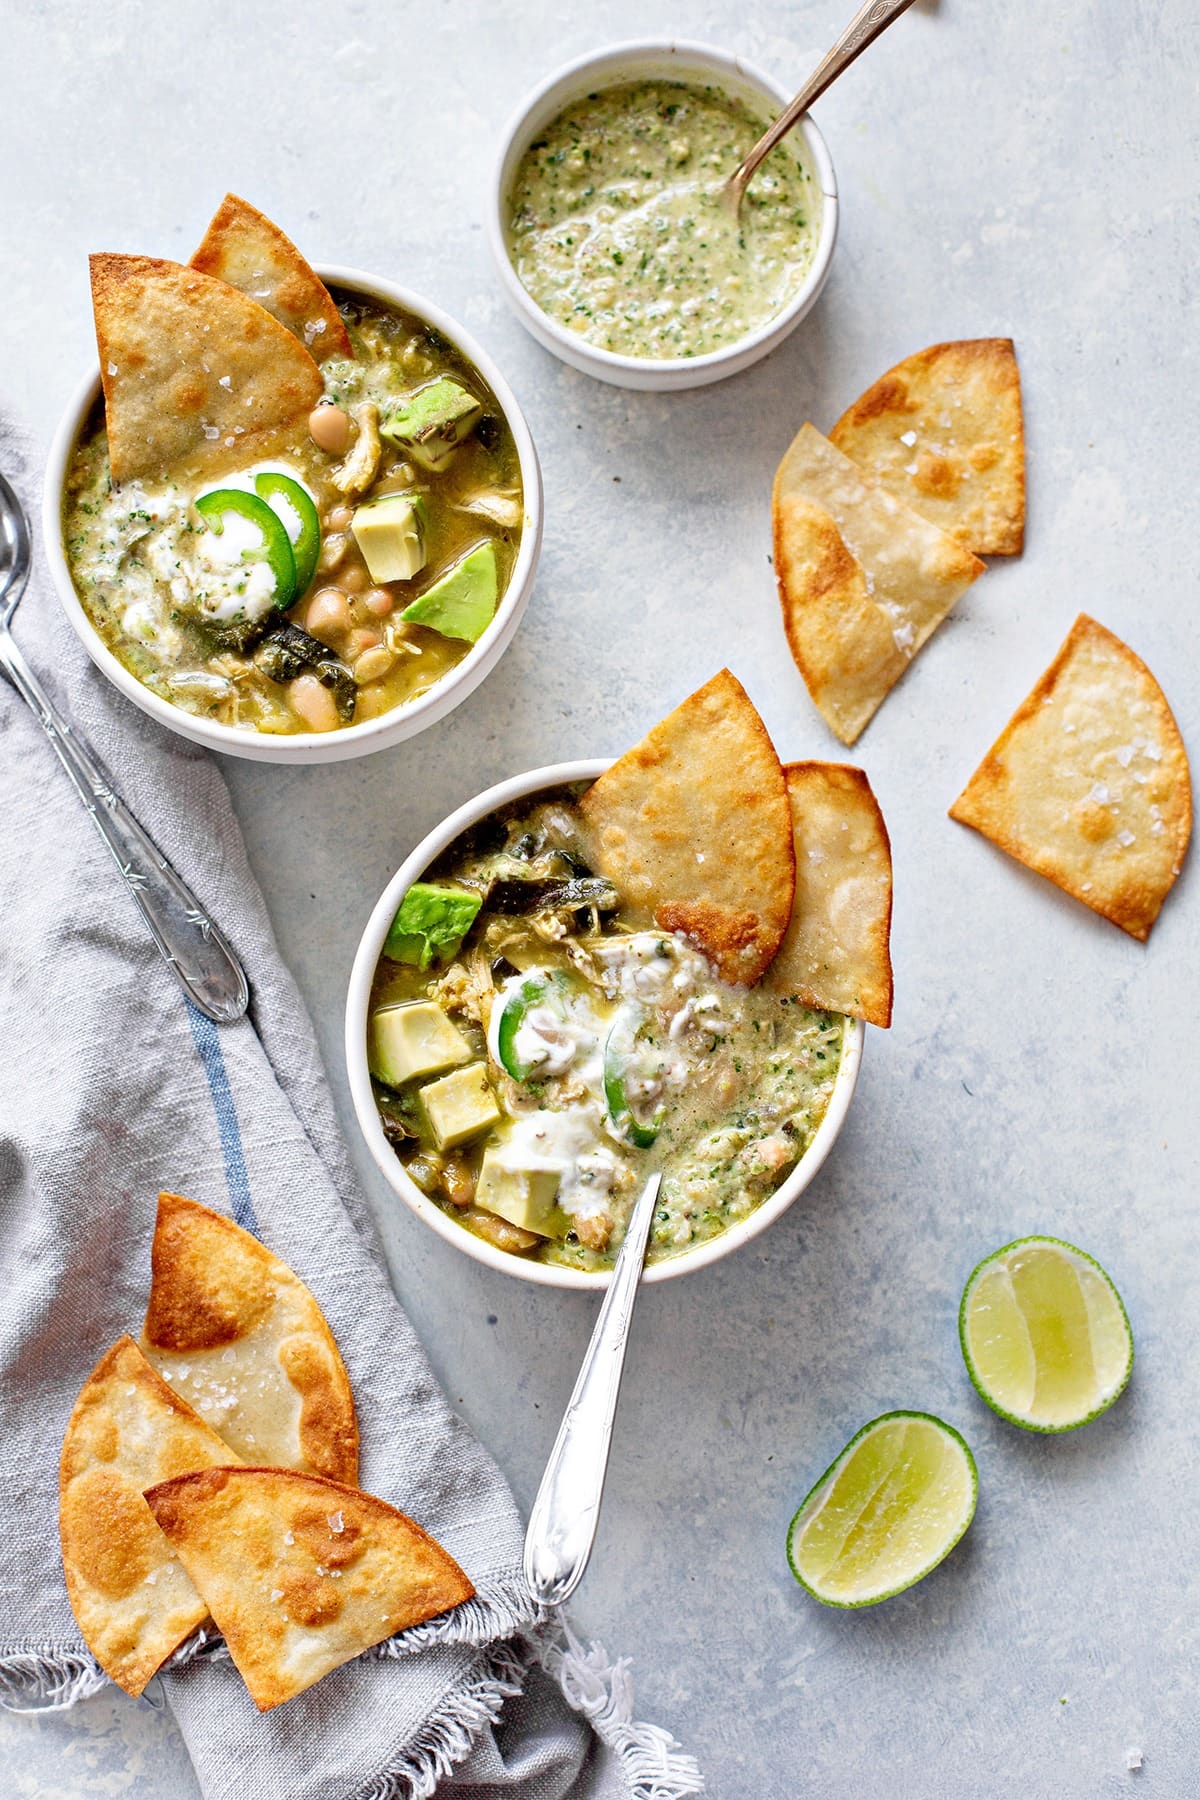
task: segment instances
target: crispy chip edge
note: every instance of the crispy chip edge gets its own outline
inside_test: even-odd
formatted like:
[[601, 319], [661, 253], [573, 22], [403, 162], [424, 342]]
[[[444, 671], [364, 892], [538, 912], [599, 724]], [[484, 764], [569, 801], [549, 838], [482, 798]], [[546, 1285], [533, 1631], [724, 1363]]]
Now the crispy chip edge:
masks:
[[299, 1275], [254, 1236], [225, 1215], [190, 1198], [163, 1190], [160, 1194], [151, 1250], [152, 1275], [143, 1330], [147, 1343], [157, 1345], [151, 1330], [157, 1292], [170, 1308], [172, 1298], [170, 1264], [163, 1248], [172, 1225], [190, 1217], [206, 1230], [218, 1230], [234, 1244], [253, 1255], [267, 1271], [281, 1267], [304, 1291], [313, 1307], [313, 1330], [331, 1359], [334, 1377], [328, 1405], [319, 1406], [305, 1429], [305, 1407], [301, 1405], [300, 1448], [310, 1461], [323, 1461], [321, 1474], [353, 1488], [357, 1480], [360, 1443], [357, 1412], [350, 1380], [337, 1343], [319, 1302]]
[[[230, 236], [248, 222], [261, 231], [290, 264], [293, 272], [310, 282], [323, 319], [333, 334], [329, 350], [318, 361], [323, 362], [335, 355], [350, 360], [354, 353], [344, 322], [326, 285], [288, 235], [266, 214], [239, 195], [227, 191], [189, 263], [191, 268], [222, 281], [227, 279], [221, 272], [224, 247]], [[312, 348], [298, 332], [292, 332], [311, 354]], [[291, 327], [272, 313], [290, 332]]]
[[[1147, 941], [1163, 905], [1182, 869], [1191, 837], [1193, 814], [1190, 767], [1185, 745], [1176, 720], [1158, 680], [1143, 659], [1118, 636], [1089, 615], [1080, 612], [1051, 663], [1017, 707], [950, 808], [947, 816], [977, 831], [1011, 857], [1141, 942]], [[1183, 776], [1183, 806], [1175, 834], [1175, 852], [1171, 879], [1150, 909], [1135, 910], [1101, 904], [1063, 879], [1061, 874], [1000, 826], [991, 808], [976, 804], [985, 795], [995, 795], [1001, 784], [999, 756], [1017, 730], [1053, 693], [1059, 677], [1077, 645], [1089, 639], [1102, 642], [1146, 681], [1163, 726], [1176, 748]]]
[[[890, 938], [894, 901], [894, 873], [891, 842], [882, 810], [865, 771], [854, 765], [811, 758], [784, 764], [790, 802], [793, 790], [792, 777], [818, 773], [825, 779], [832, 777], [835, 784], [852, 787], [860, 798], [867, 801], [879, 833], [879, 842], [886, 858], [888, 873], [886, 908], [877, 928], [872, 934], [872, 944], [881, 978], [861, 1007], [843, 1014], [885, 1030], [892, 1024], [894, 999], [894, 973], [890, 951]], [[804, 1004], [823, 1010], [844, 1011], [841, 1006], [829, 1008], [828, 1003], [801, 983], [795, 989]]]
[[[788, 903], [760, 913], [747, 906], [742, 913], [701, 903], [666, 899], [656, 904], [654, 917], [666, 930], [677, 928], [669, 920], [690, 918], [693, 924], [705, 914], [720, 915], [729, 922], [725, 932], [714, 930], [705, 941], [684, 930], [734, 985], [752, 986], [759, 981], [776, 953], [786, 931], [794, 899], [795, 872], [793, 843], [783, 768], [769, 730], [740, 680], [725, 666], [675, 706], [591, 784], [579, 802], [580, 811], [593, 829], [596, 823], [587, 803], [591, 797], [620, 766], [648, 770], [653, 766], [651, 744], [660, 728], [679, 711], [711, 696], [724, 696], [752, 729], [759, 753], [764, 755], [768, 767], [779, 770], [779, 795], [789, 826], [787, 834], [791, 874]], [[743, 922], [751, 913], [756, 922], [754, 933], [759, 952], [753, 964], [737, 969], [728, 960], [745, 940]]]
[[967, 528], [948, 533], [977, 556], [1022, 554], [1024, 546], [1027, 510], [1026, 451], [1023, 395], [1014, 339], [1004, 337], [943, 340], [901, 359], [869, 385], [841, 415], [827, 436], [848, 457], [851, 453], [840, 441], [840, 433], [855, 431], [882, 412], [891, 410], [889, 389], [899, 385], [910, 372], [931, 369], [941, 358], [952, 355], [989, 363], [1004, 375], [997, 390], [1016, 404], [1018, 430], [1015, 479], [1016, 507], [1004, 517], [1003, 528], [983, 544], [976, 543]]

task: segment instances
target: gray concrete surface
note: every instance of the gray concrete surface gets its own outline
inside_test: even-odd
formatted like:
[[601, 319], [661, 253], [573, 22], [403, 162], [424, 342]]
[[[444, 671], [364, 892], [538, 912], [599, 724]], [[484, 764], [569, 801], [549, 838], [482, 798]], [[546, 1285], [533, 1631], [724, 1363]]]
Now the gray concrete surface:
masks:
[[[254, 198], [316, 257], [377, 269], [435, 297], [493, 349], [526, 407], [547, 475], [546, 555], [524, 628], [504, 664], [460, 711], [413, 743], [354, 765], [288, 772], [243, 763], [227, 771], [283, 951], [307, 994], [352, 1144], [340, 1046], [343, 988], [359, 931], [381, 887], [415, 840], [449, 808], [501, 774], [571, 755], [616, 752], [726, 660], [748, 685], [786, 756], [839, 756], [786, 655], [768, 562], [770, 474], [803, 419], [823, 425], [897, 357], [942, 337], [1011, 333], [1022, 360], [1029, 442], [1029, 548], [975, 585], [858, 745], [891, 827], [896, 861], [896, 1027], [870, 1036], [860, 1090], [840, 1147], [800, 1206], [730, 1263], [644, 1297], [596, 1556], [575, 1608], [580, 1627], [633, 1660], [640, 1708], [697, 1751], [717, 1800], [1181, 1797], [1199, 1792], [1196, 1381], [1197, 866], [1193, 857], [1148, 946], [1139, 946], [945, 818], [945, 808], [1082, 608], [1125, 636], [1159, 674], [1193, 747], [1200, 743], [1193, 524], [1196, 465], [1195, 152], [1197, 14], [1186, 2], [918, 6], [818, 108], [843, 190], [844, 233], [823, 302], [776, 356], [730, 383], [673, 399], [623, 394], [567, 371], [530, 341], [499, 298], [479, 224], [496, 133], [524, 90], [565, 57], [622, 37], [674, 28], [747, 53], [799, 83], [848, 11], [848, 1], [678, 9], [653, 0], [497, 7], [265, 0], [255, 7], [6, 1], [2, 176], [3, 397], [48, 435], [91, 350], [85, 253], [104, 248], [186, 256], [227, 186]], [[1035, 1229], [1065, 1235], [1099, 1255], [1123, 1290], [1138, 1339], [1135, 1381], [1114, 1411], [1074, 1438], [1041, 1442], [1003, 1426], [973, 1396], [958, 1353], [954, 1316], [963, 1280], [982, 1253]], [[872, 1613], [826, 1612], [792, 1582], [782, 1551], [787, 1518], [815, 1476], [862, 1421], [897, 1405], [933, 1409], [964, 1430], [980, 1461], [981, 1504], [968, 1539], [927, 1583]], [[359, 1153], [400, 1292], [452, 1397], [529, 1501], [590, 1328], [592, 1304], [484, 1273], [401, 1213]], [[109, 1694], [62, 1718], [0, 1720], [5, 1794], [169, 1800], [194, 1792], [181, 1747], [161, 1715]]]

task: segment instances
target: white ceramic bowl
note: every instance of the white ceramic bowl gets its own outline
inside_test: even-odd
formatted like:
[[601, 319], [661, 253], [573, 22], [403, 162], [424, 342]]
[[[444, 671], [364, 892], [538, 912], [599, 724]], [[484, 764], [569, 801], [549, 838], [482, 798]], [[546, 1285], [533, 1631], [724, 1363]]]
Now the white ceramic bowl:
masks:
[[827, 279], [837, 236], [838, 206], [835, 172], [824, 138], [809, 116], [794, 129], [803, 140], [806, 159], [821, 195], [822, 217], [813, 263], [793, 299], [771, 319], [726, 348], [693, 358], [652, 359], [622, 355], [591, 345], [548, 316], [522, 284], [509, 257], [506, 239], [507, 201], [516, 168], [529, 143], [568, 103], [597, 89], [630, 79], [660, 77], [677, 80], [699, 77], [775, 117], [794, 92], [757, 67], [714, 47], [688, 41], [667, 39], [629, 42], [575, 60], [547, 79], [525, 100], [504, 131], [496, 163], [486, 217], [489, 243], [506, 296], [524, 325], [539, 343], [576, 369], [618, 386], [651, 391], [667, 391], [702, 386], [741, 371], [774, 350], [814, 305]]
[[541, 473], [532, 436], [513, 393], [491, 357], [452, 318], [424, 298], [384, 279], [341, 266], [319, 265], [318, 272], [326, 282], [412, 313], [448, 338], [478, 370], [493, 391], [514, 436], [522, 475], [525, 515], [520, 548], [507, 589], [488, 628], [463, 659], [422, 697], [375, 718], [328, 733], [300, 733], [284, 736], [242, 730], [187, 713], [151, 692], [123, 666], [101, 639], [85, 613], [69, 571], [62, 535], [62, 496], [70, 455], [100, 394], [99, 370], [90, 373], [77, 390], [58, 428], [50, 450], [43, 495], [43, 533], [49, 567], [61, 605], [94, 662], [123, 694], [161, 724], [211, 749], [251, 760], [291, 764], [325, 763], [348, 759], [407, 740], [448, 714], [473, 691], [498, 662], [514, 636], [531, 594], [542, 541], [543, 499]]
[[[355, 957], [347, 995], [345, 1040], [350, 1089], [357, 1119], [377, 1166], [394, 1192], [414, 1213], [456, 1249], [495, 1270], [539, 1285], [597, 1291], [609, 1285], [609, 1271], [588, 1272], [533, 1262], [496, 1248], [460, 1226], [412, 1181], [386, 1139], [374, 1101], [367, 1057], [368, 1008], [372, 983], [387, 932], [406, 891], [465, 829], [511, 802], [566, 783], [596, 779], [609, 765], [607, 759], [589, 759], [541, 768], [503, 781], [455, 811], [417, 846], [392, 878], [370, 916]], [[769, 1198], [744, 1220], [692, 1250], [646, 1267], [645, 1281], [660, 1282], [693, 1272], [729, 1255], [770, 1226], [811, 1182], [837, 1139], [856, 1087], [865, 1033], [860, 1022], [848, 1020], [842, 1059], [829, 1106], [812, 1142], [793, 1172]]]

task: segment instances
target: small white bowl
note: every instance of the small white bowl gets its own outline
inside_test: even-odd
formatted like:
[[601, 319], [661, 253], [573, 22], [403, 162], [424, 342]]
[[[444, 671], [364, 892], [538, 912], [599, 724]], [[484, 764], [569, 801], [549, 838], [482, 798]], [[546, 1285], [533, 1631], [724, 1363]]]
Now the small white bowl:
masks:
[[809, 116], [794, 128], [803, 141], [808, 164], [821, 195], [822, 216], [814, 260], [800, 289], [779, 313], [728, 347], [692, 358], [653, 359], [623, 355], [589, 344], [547, 315], [520, 281], [508, 252], [506, 234], [508, 197], [517, 166], [530, 142], [566, 105], [591, 91], [634, 78], [699, 79], [717, 84], [729, 94], [774, 117], [793, 95], [778, 80], [741, 58], [700, 43], [670, 39], [627, 42], [574, 60], [545, 81], [526, 99], [503, 132], [486, 217], [489, 244], [505, 294], [524, 325], [539, 343], [575, 369], [621, 387], [651, 391], [671, 391], [706, 385], [741, 371], [777, 348], [814, 305], [827, 279], [837, 236], [838, 200], [833, 164], [823, 136]]
[[[392, 878], [371, 914], [354, 959], [347, 996], [345, 1045], [350, 1089], [357, 1120], [380, 1172], [399, 1198], [443, 1239], [493, 1270], [540, 1285], [589, 1291], [605, 1289], [610, 1279], [610, 1271], [589, 1272], [533, 1262], [496, 1248], [454, 1222], [409, 1176], [387, 1140], [374, 1101], [367, 1055], [368, 1014], [371, 988], [388, 930], [406, 891], [464, 830], [509, 803], [567, 783], [593, 780], [609, 766], [609, 759], [588, 759], [541, 768], [500, 782], [455, 811], [417, 846]], [[848, 1020], [841, 1061], [827, 1112], [796, 1168], [772, 1195], [742, 1221], [693, 1249], [646, 1267], [644, 1281], [661, 1282], [701, 1269], [737, 1250], [777, 1220], [814, 1178], [836, 1141], [854, 1093], [862, 1057], [864, 1030], [860, 1021]]]
[[345, 267], [321, 264], [317, 271], [326, 282], [414, 314], [449, 339], [478, 370], [495, 395], [513, 435], [520, 463], [525, 513], [521, 543], [508, 586], [487, 629], [462, 660], [423, 695], [378, 717], [328, 733], [303, 732], [283, 736], [242, 730], [190, 714], [151, 692], [129, 672], [101, 639], [84, 610], [70, 573], [63, 542], [62, 497], [71, 453], [101, 392], [98, 369], [82, 382], [59, 425], [50, 449], [43, 496], [43, 534], [51, 575], [62, 607], [93, 661], [123, 694], [162, 725], [208, 748], [251, 760], [291, 764], [338, 762], [394, 745], [438, 722], [466, 698], [496, 666], [514, 636], [531, 594], [542, 542], [543, 494], [540, 468], [531, 433], [513, 393], [492, 359], [456, 321], [424, 298], [389, 281]]

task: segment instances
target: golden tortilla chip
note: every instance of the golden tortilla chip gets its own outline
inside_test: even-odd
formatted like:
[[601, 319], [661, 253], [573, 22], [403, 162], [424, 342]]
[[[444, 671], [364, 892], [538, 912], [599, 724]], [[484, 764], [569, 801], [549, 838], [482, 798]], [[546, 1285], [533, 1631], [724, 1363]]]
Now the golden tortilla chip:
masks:
[[145, 1487], [187, 1472], [238, 1460], [215, 1432], [159, 1378], [128, 1336], [123, 1336], [98, 1362], [83, 1386], [67, 1425], [60, 1463], [60, 1532], [67, 1593], [86, 1644], [111, 1678], [133, 1696], [139, 1695], [160, 1665], [208, 1617], [208, 1609], [156, 1523], [142, 1495]]
[[332, 357], [351, 358], [354, 354], [344, 324], [328, 290], [292, 242], [271, 220], [238, 196], [227, 193], [191, 261], [192, 268], [219, 279], [253, 298], [302, 342], [319, 363]]
[[295, 1274], [256, 1239], [226, 1217], [181, 1196], [162, 1193], [152, 1248], [152, 1282], [142, 1342], [146, 1356], [176, 1391], [200, 1409], [242, 1459], [321, 1474], [350, 1484], [357, 1480], [358, 1433], [352, 1391], [337, 1346], [315, 1298]]
[[307, 416], [323, 393], [324, 382], [312, 357], [264, 308], [223, 282], [168, 261], [138, 256], [98, 255], [90, 259], [92, 291], [113, 480], [157, 477], [186, 462], [211, 473], [234, 461], [251, 462], [261, 439]]
[[838, 763], [801, 762], [784, 766], [793, 820], [796, 863], [796, 890], [791, 922], [782, 944], [765, 977], [765, 987], [800, 999], [805, 1005], [852, 1016], [886, 1029], [891, 1024], [893, 988], [889, 944], [892, 903], [892, 868], [889, 838], [879, 806], [864, 771]]
[[833, 731], [846, 745], [854, 742], [909, 663], [985, 566], [937, 527], [904, 506], [807, 423], [780, 462], [773, 489], [774, 561], [788, 644], [812, 698]]
[[1117, 636], [1081, 613], [1052, 664], [1020, 706], [950, 810], [950, 816], [978, 830], [1006, 852], [1144, 942], [1180, 870], [1190, 837], [1192, 810], [1189, 770], [1185, 748], [1165, 697], [1149, 669]]
[[392, 1635], [430, 1619], [472, 1597], [475, 1588], [447, 1552], [409, 1518], [381, 1500], [324, 1479], [276, 1469], [223, 1467], [165, 1482], [145, 1494], [151, 1512], [203, 1596], [258, 1709], [263, 1712], [299, 1694], [334, 1669]]
[[663, 929], [680, 931], [696, 942], [726, 980], [748, 986], [757, 981], [778, 949], [790, 916], [795, 883], [790, 816], [782, 768], [763, 722], [738, 681], [725, 669], [681, 704], [595, 782], [579, 803], [590, 831], [593, 865], [616, 885], [628, 905], [646, 910]]
[[1025, 458], [1020, 379], [1012, 340], [996, 338], [940, 343], [907, 358], [885, 374], [848, 409], [829, 434], [835, 446], [874, 475], [889, 492], [977, 554], [1017, 554], [1023, 547], [1025, 512]]

